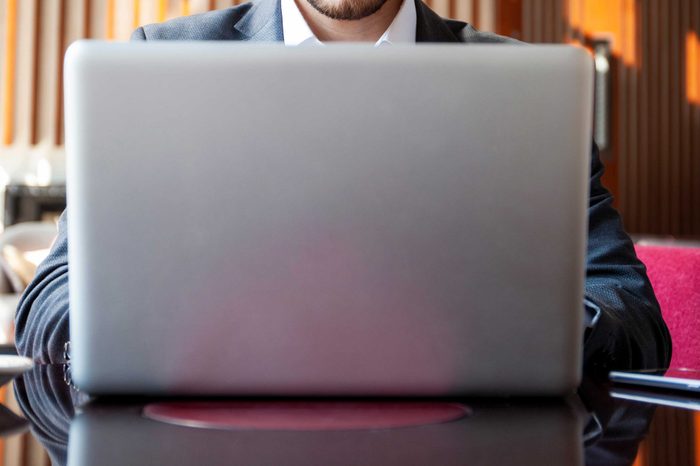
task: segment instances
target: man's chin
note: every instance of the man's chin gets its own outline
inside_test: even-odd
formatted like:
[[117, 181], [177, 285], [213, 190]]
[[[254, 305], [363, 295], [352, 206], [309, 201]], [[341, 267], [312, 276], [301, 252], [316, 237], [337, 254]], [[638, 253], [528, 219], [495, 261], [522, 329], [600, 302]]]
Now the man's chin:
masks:
[[348, 20], [346, 21], [359, 20], [368, 17], [380, 10], [387, 0], [302, 0], [307, 2], [316, 10], [325, 16], [337, 20]]

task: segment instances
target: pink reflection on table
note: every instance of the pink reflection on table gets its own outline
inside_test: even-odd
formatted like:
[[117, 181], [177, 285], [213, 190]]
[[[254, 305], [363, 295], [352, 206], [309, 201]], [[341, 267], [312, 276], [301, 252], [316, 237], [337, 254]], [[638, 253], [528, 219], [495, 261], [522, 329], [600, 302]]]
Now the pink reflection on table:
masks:
[[349, 430], [369, 430], [398, 428], [443, 423], [458, 420], [470, 414], [469, 408], [458, 403], [436, 402], [399, 402], [279, 401], [242, 401], [238, 402], [182, 402], [156, 403], [145, 406], [143, 413], [146, 418], [183, 426], [214, 429], [249, 430], [280, 430], [303, 431]]

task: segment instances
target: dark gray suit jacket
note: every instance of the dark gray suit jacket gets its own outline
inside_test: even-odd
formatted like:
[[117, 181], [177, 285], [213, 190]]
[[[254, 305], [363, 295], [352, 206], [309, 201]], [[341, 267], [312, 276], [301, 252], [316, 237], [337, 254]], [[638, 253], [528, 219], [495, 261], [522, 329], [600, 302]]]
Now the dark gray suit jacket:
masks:
[[[590, 186], [589, 231], [585, 308], [585, 361], [588, 369], [662, 367], [669, 363], [671, 351], [670, 337], [643, 265], [636, 257], [631, 241], [624, 231], [618, 214], [612, 207], [612, 196], [601, 184], [603, 169], [597, 149], [593, 150]], [[64, 344], [69, 338], [68, 320], [69, 310], [66, 217], [64, 212], [59, 227], [59, 237], [49, 256], [39, 268], [36, 276], [22, 297], [16, 317], [16, 342], [19, 352], [40, 361], [62, 362]], [[283, 41], [281, 8], [279, 0], [261, 0], [228, 9], [177, 19], [161, 24], [148, 25], [136, 30], [131, 38], [138, 40], [216, 40]], [[417, 9], [416, 40], [423, 42], [501, 43], [517, 41], [492, 34], [479, 32], [464, 22], [442, 19], [419, 0], [415, 0]]]

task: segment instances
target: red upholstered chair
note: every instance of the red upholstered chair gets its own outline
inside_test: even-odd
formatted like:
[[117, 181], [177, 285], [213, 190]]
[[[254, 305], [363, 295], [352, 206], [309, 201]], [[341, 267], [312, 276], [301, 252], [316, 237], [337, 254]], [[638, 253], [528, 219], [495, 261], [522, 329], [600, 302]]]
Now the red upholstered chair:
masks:
[[700, 248], [659, 245], [647, 245], [637, 244], [636, 248], [638, 256], [647, 267], [649, 277], [661, 307], [662, 313], [671, 333], [673, 344], [671, 367], [700, 369]]

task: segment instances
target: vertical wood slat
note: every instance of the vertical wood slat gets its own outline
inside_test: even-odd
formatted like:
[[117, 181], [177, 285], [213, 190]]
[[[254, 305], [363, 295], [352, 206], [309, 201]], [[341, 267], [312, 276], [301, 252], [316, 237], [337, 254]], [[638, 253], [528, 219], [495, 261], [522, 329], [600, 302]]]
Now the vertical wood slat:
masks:
[[86, 14], [83, 10], [85, 3], [83, 0], [61, 0], [61, 12], [59, 20], [60, 24], [59, 31], [59, 57], [57, 75], [58, 84], [57, 89], [57, 119], [55, 129], [55, 144], [60, 147], [64, 142], [64, 120], [63, 79], [63, 58], [69, 45], [74, 41], [85, 37], [86, 28], [84, 22]]
[[59, 15], [57, 0], [38, 0], [41, 4], [41, 15], [38, 19], [41, 31], [39, 57], [40, 65], [37, 71], [37, 94], [36, 99], [37, 103], [36, 124], [37, 144], [46, 145], [52, 145], [54, 134], [53, 128], [56, 111], [55, 107], [56, 101], [54, 97], [58, 90], [58, 85], [56, 81], [58, 61], [58, 49], [55, 45], [59, 27], [57, 20]]
[[[625, 141], [627, 142], [625, 155], [626, 161], [620, 171], [620, 184], [619, 189], [622, 194], [621, 208], [623, 215], [627, 212], [636, 212], [638, 208], [638, 195], [629, 195], [638, 183], [640, 171], [639, 166], [639, 145], [640, 135], [638, 123], [639, 105], [639, 79], [640, 69], [633, 67], [627, 67], [623, 65], [621, 76], [627, 75], [629, 79], [620, 83], [618, 89], [622, 92], [626, 93], [628, 102], [628, 111], [625, 116], [627, 120], [620, 126], [626, 128]], [[641, 40], [641, 31], [627, 35], [638, 44]], [[634, 45], [637, 54], [641, 54], [641, 46]], [[638, 22], [641, 15], [641, 10], [636, 16]], [[641, 62], [640, 57], [636, 57], [635, 63]], [[639, 5], [635, 3], [635, 9], [641, 9]]]
[[[692, 202], [695, 207], [693, 215], [692, 224], [693, 232], [700, 228], [700, 213], [697, 212], [697, 206], [700, 205], [700, 173], [700, 161], [696, 156], [690, 165], [691, 171], [691, 181], [693, 185], [693, 193]], [[692, 129], [700, 127], [700, 118], [697, 111], [700, 107], [700, 102], [693, 105], [689, 105], [687, 110], [690, 123], [690, 127], [687, 136], [687, 141], [692, 151], [700, 152], [700, 136], [695, 135]], [[698, 6], [691, 3], [688, 8], [689, 12], [689, 31], [694, 32], [700, 39], [700, 19], [698, 19]], [[689, 58], [687, 66], [692, 65], [692, 59]], [[700, 57], [696, 57], [700, 62]]]
[[[649, 85], [647, 73], [640, 73], [639, 97], [639, 118], [638, 123], [639, 127], [638, 132], [640, 138], [639, 151], [636, 155], [639, 159], [639, 177], [634, 186], [634, 195], [637, 200], [638, 210], [635, 217], [632, 217], [634, 231], [648, 231], [646, 221], [649, 202], [647, 188], [649, 184], [648, 175], [648, 167], [649, 129], [648, 120], [649, 113], [648, 92]], [[648, 2], [642, 2], [641, 29], [641, 41], [642, 61], [647, 67], [649, 63], [649, 58], [650, 42], [648, 37], [650, 9]]]
[[4, 50], [5, 46], [6, 28], [7, 21], [6, 14], [6, 0], [0, 0], [0, 147], [3, 147], [3, 136], [4, 118], [3, 101], [4, 97], [5, 75], [5, 67], [6, 63]]
[[454, 1], [455, 5], [454, 9], [455, 11], [455, 18], [468, 22], [473, 24], [472, 14], [472, 4], [473, 0], [462, 0], [460, 1]]
[[680, 150], [680, 102], [682, 98], [680, 76], [680, 38], [678, 33], [680, 29], [679, 2], [671, 2], [667, 27], [669, 51], [666, 62], [670, 94], [667, 100], [669, 106], [668, 137], [668, 147], [670, 158], [670, 189], [668, 201], [670, 225], [670, 230], [683, 234], [686, 230], [683, 225], [684, 221], [681, 215], [684, 196], [681, 175], [682, 152]]
[[63, 141], [63, 100], [62, 96], [63, 82], [63, 57], [66, 47], [66, 41], [68, 0], [58, 0], [59, 4], [59, 21], [58, 39], [57, 43], [58, 49], [57, 79], [57, 91], [55, 94], [56, 104], [56, 108], [54, 132], [54, 144], [58, 146], [62, 145]]
[[612, 142], [615, 148], [613, 153], [617, 155], [618, 171], [617, 198], [620, 209], [624, 212], [629, 208], [629, 197], [624, 195], [620, 196], [619, 193], [626, 193], [628, 186], [628, 176], [632, 176], [634, 170], [632, 162], [636, 159], [631, 156], [635, 136], [634, 127], [630, 126], [629, 122], [634, 114], [634, 105], [637, 100], [633, 97], [635, 92], [632, 84], [634, 79], [635, 70], [624, 66], [616, 66], [614, 75], [618, 81], [615, 86], [618, 90], [618, 105], [612, 109], [616, 114], [616, 125], [612, 132], [614, 136]]
[[457, 2], [454, 0], [450, 0], [448, 9], [447, 16], [451, 18], [456, 18], [457, 10]]
[[532, 0], [523, 0], [522, 5], [523, 22], [522, 27], [522, 39], [527, 42], [534, 42], [533, 34], [532, 31], [533, 27], [532, 22]]
[[96, 39], [107, 39], [107, 22], [106, 18], [107, 14], [108, 6], [107, 4], [108, 0], [87, 0], [89, 3], [89, 10], [90, 18], [89, 22], [90, 32], [90, 37]]
[[131, 27], [132, 30], [138, 28], [141, 24], [141, 1], [139, 0], [133, 0], [132, 11], [133, 9], [133, 18], [132, 22]]
[[693, 415], [693, 433], [694, 437], [692, 441], [695, 446], [694, 465], [700, 465], [700, 412], [695, 411]]
[[565, 41], [564, 14], [564, 6], [565, 2], [558, 0], [553, 0], [552, 10], [553, 22], [554, 22], [553, 29], [553, 38], [552, 42], [560, 43]]
[[116, 18], [116, 0], [107, 0], [105, 24], [106, 37], [109, 41], [115, 39], [116, 35], [116, 24], [115, 26]]
[[189, 0], [189, 14], [199, 14], [204, 13], [210, 10], [210, 7], [213, 2], [210, 0]]
[[542, 15], [543, 13], [543, 27], [542, 42], [549, 43], [554, 42], [554, 30], [555, 26], [554, 9], [555, 11], [554, 4], [557, 0], [540, 0], [542, 4], [543, 8]]
[[139, 9], [139, 24], [132, 28], [131, 32], [141, 25], [148, 24], [158, 22], [159, 8], [159, 2], [154, 0], [140, 0], [138, 7]]
[[4, 57], [2, 83], [2, 91], [0, 95], [2, 98], [2, 120], [3, 124], [1, 141], [2, 145], [8, 146], [13, 143], [14, 133], [14, 107], [16, 74], [17, 20], [17, 6], [19, 0], [6, 0], [5, 5], [5, 32], [3, 53]]
[[231, 0], [216, 0], [216, 8], [219, 9], [231, 7], [233, 5], [233, 1]]
[[503, 35], [522, 40], [524, 35], [523, 30], [524, 15], [523, 10], [523, 0], [498, 0], [496, 7], [496, 13], [497, 19], [495, 23], [495, 31]]
[[165, 20], [167, 16], [168, 6], [168, 0], [157, 0], [157, 22], [161, 22]]
[[91, 16], [92, 18], [92, 0], [83, 0], [83, 11], [84, 15], [83, 22], [84, 27], [83, 32], [84, 37], [89, 39], [93, 37]]
[[33, 23], [34, 45], [32, 52], [33, 64], [31, 112], [31, 125], [30, 142], [33, 146], [39, 143], [39, 98], [38, 100], [39, 90], [40, 68], [41, 64], [40, 55], [42, 32], [40, 19], [42, 16], [43, 7], [43, 0], [34, 0], [35, 15]]
[[113, 40], [122, 41], [128, 40], [136, 27], [134, 26], [134, 22], [137, 6], [140, 11], [140, 1], [138, 4], [132, 0], [114, 0], [115, 4], [113, 20], [114, 24], [114, 33]]
[[[700, 233], [700, 214], [698, 206], [700, 206], [700, 155], [700, 117], [700, 102], [696, 102], [693, 106], [693, 112], [691, 116], [691, 126], [694, 130], [691, 143], [692, 145], [691, 154], [695, 154], [693, 161], [693, 191], [694, 195], [692, 204], [694, 207], [692, 210], [694, 216], [693, 223], [693, 233]], [[689, 0], [691, 5], [693, 22], [691, 26], [696, 38], [700, 41], [700, 6], [696, 0]], [[696, 66], [700, 68], [700, 56], [696, 55]], [[696, 78], [700, 80], [700, 69], [695, 69], [697, 73]]]
[[16, 40], [15, 76], [14, 93], [13, 144], [25, 146], [31, 143], [31, 127], [32, 117], [31, 106], [33, 85], [32, 81], [34, 61], [32, 57], [35, 36], [32, 25], [35, 16], [34, 1], [20, 0], [17, 4], [17, 18], [16, 25], [17, 29]]
[[442, 16], [446, 16], [449, 14], [450, 6], [450, 0], [433, 0], [432, 5], [432, 9], [438, 14]]
[[532, 27], [531, 31], [532, 37], [532, 41], [540, 43], [544, 41], [543, 14], [542, 4], [542, 0], [533, 0], [532, 4], [531, 22]]
[[654, 86], [657, 91], [659, 122], [658, 127], [658, 147], [656, 151], [659, 155], [658, 188], [658, 213], [661, 231], [671, 231], [670, 201], [671, 181], [671, 166], [676, 155], [670, 149], [670, 94], [669, 57], [670, 53], [669, 46], [669, 23], [670, 6], [658, 8], [658, 40], [656, 47], [658, 54], [658, 86]]
[[[688, 194], [684, 196], [686, 200], [681, 209], [682, 222], [685, 224], [684, 233], [688, 234], [692, 233], [693, 227], [693, 217], [697, 216], [692, 211], [692, 196], [693, 190], [692, 167], [692, 159], [690, 155], [692, 149], [690, 135], [691, 126], [690, 122], [691, 118], [691, 106], [686, 94], [685, 84], [686, 84], [688, 59], [687, 61], [687, 42], [682, 40], [683, 47], [681, 55], [679, 71], [681, 84], [680, 121], [680, 151], [682, 155], [681, 170], [682, 175], [681, 184], [690, 188]], [[690, 31], [691, 19], [690, 4], [686, 1], [680, 2], [681, 11], [680, 12], [680, 31]], [[690, 215], [683, 215], [684, 212], [690, 212]]]
[[496, 23], [496, 8], [497, 0], [481, 0], [481, 5], [480, 18], [479, 18], [481, 29], [489, 31], [495, 31]]

